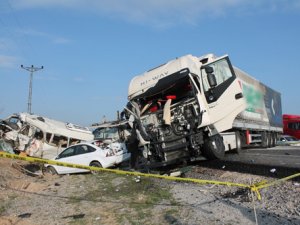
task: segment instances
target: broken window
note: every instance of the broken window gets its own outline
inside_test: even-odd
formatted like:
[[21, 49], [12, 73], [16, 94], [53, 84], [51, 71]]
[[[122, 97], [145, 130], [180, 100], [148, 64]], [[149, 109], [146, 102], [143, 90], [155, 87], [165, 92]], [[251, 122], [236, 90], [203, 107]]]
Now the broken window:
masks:
[[99, 128], [97, 129], [93, 132], [94, 134], [95, 139], [118, 139], [118, 129], [117, 127], [113, 127], [111, 128], [107, 127], [105, 128]]
[[[140, 99], [141, 110], [143, 114], [155, 112], [164, 108], [164, 106], [168, 99], [172, 99], [172, 104], [174, 104], [181, 101], [185, 99], [191, 98], [195, 96], [193, 86], [188, 76], [185, 77], [172, 84], [168, 86], [163, 90], [159, 93], [150, 97], [148, 97], [144, 99]], [[195, 84], [199, 84], [198, 82]]]
[[68, 138], [64, 136], [60, 135], [53, 134], [49, 133], [46, 133], [46, 142], [51, 145], [54, 146], [66, 148], [68, 145]]

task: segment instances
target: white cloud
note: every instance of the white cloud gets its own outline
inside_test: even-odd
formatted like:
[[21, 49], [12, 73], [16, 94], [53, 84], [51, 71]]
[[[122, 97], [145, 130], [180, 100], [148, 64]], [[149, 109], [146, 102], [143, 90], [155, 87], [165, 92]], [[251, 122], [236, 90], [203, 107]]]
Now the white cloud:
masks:
[[300, 0], [266, 0], [262, 1], [244, 0], [159, 0], [76, 0], [11, 0], [14, 7], [19, 9], [48, 7], [58, 8], [75, 9], [83, 11], [94, 12], [115, 18], [125, 19], [137, 23], [149, 23], [158, 26], [163, 26], [171, 24], [184, 23], [197, 23], [201, 19], [213, 16], [222, 16], [234, 13], [268, 12], [294, 10], [300, 10]]
[[18, 60], [17, 58], [12, 56], [0, 55], [0, 68], [14, 68], [16, 65]]
[[57, 44], [67, 44], [71, 42], [71, 40], [63, 37], [61, 37], [44, 32], [35, 30], [33, 29], [28, 28], [26, 29], [21, 29], [17, 30], [17, 32], [22, 34], [23, 35], [39, 37], [42, 37], [50, 40], [52, 43]]

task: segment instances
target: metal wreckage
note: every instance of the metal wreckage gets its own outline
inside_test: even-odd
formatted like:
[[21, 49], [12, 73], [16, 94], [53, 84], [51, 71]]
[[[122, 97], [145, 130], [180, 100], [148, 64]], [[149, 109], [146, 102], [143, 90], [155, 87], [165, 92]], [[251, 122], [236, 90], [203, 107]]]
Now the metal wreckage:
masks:
[[192, 160], [200, 156], [210, 159], [223, 158], [226, 151], [239, 152], [242, 148], [254, 145], [267, 148], [275, 146], [278, 135], [282, 133], [282, 119], [281, 96], [278, 92], [268, 87], [238, 68], [232, 65], [228, 56], [216, 57], [213, 53], [200, 57], [188, 55], [170, 61], [133, 78], [130, 83], [128, 91], [128, 97], [129, 103], [126, 109], [127, 117], [135, 124], [136, 134], [143, 151], [143, 156], [148, 162], [159, 163], [165, 165], [185, 160]]
[[11, 153], [24, 153], [27, 155], [42, 158], [51, 158], [59, 153], [63, 149], [73, 144], [83, 141], [93, 140], [93, 135], [89, 128], [59, 121], [36, 115], [25, 113], [17, 113], [19, 114], [14, 114], [3, 120], [0, 120], [0, 138], [1, 149]]
[[[163, 166], [181, 161], [189, 161], [201, 156], [211, 159], [217, 158], [222, 159], [227, 151], [239, 152], [242, 148], [257, 144], [262, 147], [274, 147], [278, 136], [282, 131], [282, 119], [281, 96], [278, 92], [268, 87], [238, 68], [232, 65], [228, 56], [216, 57], [213, 53], [200, 57], [188, 55], [170, 61], [133, 78], [129, 84], [128, 93], [128, 103], [121, 115], [121, 119], [113, 123], [103, 124], [97, 124], [93, 126], [94, 134], [86, 128], [72, 124], [54, 121], [43, 117], [24, 113], [13, 115], [7, 119], [0, 121], [1, 138], [12, 145], [14, 150], [24, 151], [29, 155], [48, 158], [43, 155], [49, 149], [55, 149], [57, 154], [61, 148], [65, 148], [79, 141], [96, 139], [100, 139], [105, 144], [115, 142], [129, 144], [130, 139], [136, 139], [138, 143], [138, 150], [144, 164], [158, 164]], [[43, 151], [37, 151], [42, 141]]]

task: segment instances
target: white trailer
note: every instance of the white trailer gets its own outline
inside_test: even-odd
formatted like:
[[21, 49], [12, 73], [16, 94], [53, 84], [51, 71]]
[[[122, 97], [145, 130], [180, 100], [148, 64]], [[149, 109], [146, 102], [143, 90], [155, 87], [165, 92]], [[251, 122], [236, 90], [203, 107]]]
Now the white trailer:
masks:
[[202, 57], [187, 55], [170, 61], [133, 78], [130, 83], [128, 93], [129, 104], [126, 110], [134, 120], [140, 144], [144, 146], [143, 156], [151, 162], [158, 162], [165, 164], [180, 160], [188, 160], [202, 155], [210, 159], [224, 157], [225, 151], [239, 151], [243, 147], [255, 144], [265, 147], [274, 146], [277, 134], [282, 132], [281, 113], [281, 97], [279, 93], [269, 88], [237, 68], [232, 66], [228, 56], [216, 57], [211, 53]]

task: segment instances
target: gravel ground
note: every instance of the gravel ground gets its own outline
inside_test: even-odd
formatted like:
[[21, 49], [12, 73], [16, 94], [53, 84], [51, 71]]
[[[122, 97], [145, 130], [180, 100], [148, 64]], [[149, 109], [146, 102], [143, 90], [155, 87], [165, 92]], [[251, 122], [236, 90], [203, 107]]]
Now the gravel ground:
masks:
[[[38, 166], [32, 166], [25, 162], [17, 163], [7, 159], [0, 159], [0, 224], [16, 224], [20, 225], [35, 224], [153, 224], [206, 224], [210, 225], [249, 224], [258, 224], [288, 224], [300, 224], [300, 183], [298, 179], [261, 190], [262, 200], [258, 201], [256, 196], [252, 197], [248, 190], [235, 187], [212, 185], [205, 185], [144, 178], [139, 182], [132, 176], [119, 176], [112, 174], [99, 174], [95, 175], [87, 174], [56, 176], [47, 175], [43, 176], [30, 176], [19, 169], [24, 167], [32, 171], [37, 170]], [[278, 178], [267, 169], [265, 175], [250, 173], [241, 169], [234, 170], [228, 165], [219, 164], [214, 168], [207, 167], [204, 162], [203, 166], [192, 165], [184, 176], [194, 178], [235, 182], [248, 184], [266, 180], [271, 181]]]

